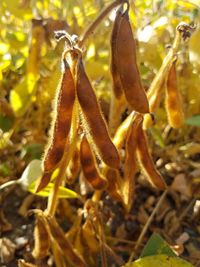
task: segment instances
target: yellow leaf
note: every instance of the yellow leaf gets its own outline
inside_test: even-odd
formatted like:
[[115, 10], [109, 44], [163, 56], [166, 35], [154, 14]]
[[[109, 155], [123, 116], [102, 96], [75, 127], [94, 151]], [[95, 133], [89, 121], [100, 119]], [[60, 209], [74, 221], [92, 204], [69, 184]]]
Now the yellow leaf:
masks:
[[14, 111], [17, 116], [21, 116], [26, 112], [27, 108], [30, 103], [32, 99], [31, 98], [34, 92], [35, 86], [37, 81], [33, 75], [29, 74], [18, 84], [11, 90], [10, 97], [10, 103]]
[[[53, 183], [49, 183], [44, 189], [37, 193], [35, 193], [35, 182], [34, 182], [29, 186], [28, 191], [39, 196], [44, 197], [48, 197], [50, 194], [54, 186], [54, 184]], [[79, 197], [77, 193], [74, 191], [69, 189], [62, 186], [59, 187], [58, 196], [60, 198], [77, 198]]]
[[194, 267], [193, 265], [188, 262], [181, 259], [177, 257], [171, 257], [167, 255], [153, 255], [155, 256], [150, 256], [142, 258], [139, 259], [134, 262], [125, 265], [124, 267], [163, 267]]

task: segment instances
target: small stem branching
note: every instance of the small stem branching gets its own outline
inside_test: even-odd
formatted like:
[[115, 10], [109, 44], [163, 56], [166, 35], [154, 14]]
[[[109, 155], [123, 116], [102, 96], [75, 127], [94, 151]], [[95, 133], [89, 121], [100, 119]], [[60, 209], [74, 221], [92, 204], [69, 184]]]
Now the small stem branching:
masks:
[[119, 5], [123, 4], [124, 3], [128, 3], [128, 0], [116, 0], [110, 4], [103, 9], [97, 17], [88, 27], [85, 32], [81, 35], [79, 40], [78, 43], [79, 47], [82, 47], [86, 41], [89, 37], [89, 36], [93, 34], [95, 29], [101, 22], [112, 10], [113, 9]]

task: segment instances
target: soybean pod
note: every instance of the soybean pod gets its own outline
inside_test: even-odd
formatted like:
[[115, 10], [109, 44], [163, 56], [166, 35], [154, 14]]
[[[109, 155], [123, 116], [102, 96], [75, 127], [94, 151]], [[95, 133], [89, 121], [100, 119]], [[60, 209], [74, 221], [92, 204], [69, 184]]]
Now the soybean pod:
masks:
[[76, 84], [77, 94], [78, 100], [86, 122], [89, 129], [89, 133], [91, 136], [98, 150], [98, 152], [102, 160], [109, 166], [113, 168], [118, 168], [120, 163], [120, 159], [117, 150], [112, 142], [108, 132], [107, 126], [105, 121], [101, 113], [100, 107], [95, 94], [86, 73], [83, 65], [82, 58], [79, 59], [77, 66], [77, 71]]
[[95, 159], [90, 148], [90, 146], [86, 138], [87, 137], [83, 137], [80, 148], [80, 158], [83, 172], [84, 176], [89, 183], [91, 184], [94, 189], [99, 190], [104, 189], [107, 185], [107, 181], [101, 177], [96, 164]]
[[55, 103], [54, 116], [52, 124], [49, 138], [49, 142], [45, 150], [43, 161], [43, 171], [44, 173], [37, 186], [37, 192], [44, 188], [49, 182], [51, 177], [52, 172], [54, 171], [60, 162], [64, 154], [66, 144], [69, 133], [71, 127], [72, 115], [75, 98], [75, 86], [73, 77], [68, 63], [64, 57], [63, 62], [64, 71], [62, 75], [61, 81], [57, 89], [57, 93], [55, 99]]
[[140, 123], [142, 122], [143, 118], [141, 114], [137, 114], [134, 120], [130, 126], [128, 131], [127, 136], [125, 147], [125, 153], [126, 151], [125, 158], [124, 171], [123, 188], [122, 186], [123, 192], [123, 197], [126, 210], [129, 211], [131, 208], [132, 204], [134, 200], [135, 186], [135, 174], [138, 168], [137, 163], [136, 155], [137, 143], [137, 130]]
[[121, 83], [128, 103], [129, 103], [133, 110], [142, 113], [149, 113], [149, 106], [147, 97], [144, 89], [141, 82], [140, 75], [137, 64], [136, 55], [136, 44], [131, 27], [128, 14], [128, 9], [123, 13], [121, 13], [121, 18], [120, 18], [118, 34], [117, 39], [117, 60]]
[[59, 247], [60, 250], [62, 251], [63, 255], [67, 261], [68, 263], [69, 261], [71, 265], [75, 266], [86, 267], [86, 263], [73, 247], [66, 237], [64, 232], [60, 227], [54, 218], [47, 216], [47, 219], [50, 231], [53, 238]]
[[118, 64], [118, 57], [117, 44], [119, 28], [121, 17], [121, 13], [118, 9], [118, 11], [116, 15], [112, 31], [111, 36], [110, 45], [111, 43], [111, 68], [112, 79], [113, 85], [113, 91], [116, 98], [120, 98], [123, 93], [122, 86], [119, 73]]
[[48, 254], [48, 253], [50, 246], [50, 240], [48, 232], [45, 224], [45, 220], [39, 215], [37, 215], [36, 226], [35, 224], [34, 235], [34, 242], [35, 240], [34, 248], [32, 252], [33, 257], [36, 259], [41, 259], [45, 258]]
[[170, 69], [167, 80], [167, 84], [165, 92], [166, 92], [166, 97], [165, 102], [168, 119], [170, 126], [174, 128], [179, 128], [183, 125], [184, 121], [184, 115], [182, 105], [181, 96], [178, 88], [177, 79], [176, 66], [176, 62], [174, 61]]
[[154, 164], [153, 160], [149, 152], [147, 140], [146, 135], [143, 129], [142, 128], [142, 123], [139, 124], [137, 131], [137, 156], [143, 171], [145, 171], [144, 172], [148, 179], [151, 184], [159, 189], [164, 190], [167, 188], [166, 184], [163, 178], [156, 168]]

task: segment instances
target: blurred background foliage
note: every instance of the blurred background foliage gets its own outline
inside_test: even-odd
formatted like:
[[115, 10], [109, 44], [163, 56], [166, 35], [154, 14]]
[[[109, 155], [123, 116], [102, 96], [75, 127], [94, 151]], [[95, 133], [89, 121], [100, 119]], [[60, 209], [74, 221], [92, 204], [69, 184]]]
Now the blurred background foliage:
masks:
[[[54, 30], [65, 30], [70, 34], [81, 35], [86, 28], [106, 5], [112, 1], [108, 0], [21, 0], [17, 1], [1, 0], [0, 5], [0, 129], [0, 148], [1, 152], [0, 165], [1, 176], [7, 176], [12, 168], [11, 176], [16, 177], [21, 168], [17, 158], [15, 157], [11, 164], [7, 162], [8, 156], [15, 156], [19, 157], [27, 162], [34, 158], [40, 158], [45, 144], [51, 117], [51, 113], [55, 90], [59, 81], [61, 70], [60, 58], [62, 53], [63, 43], [57, 43], [54, 38]], [[181, 21], [198, 25], [200, 16], [200, 0], [136, 0], [131, 2], [130, 16], [138, 46], [138, 62], [144, 86], [147, 90], [160, 66], [173, 40], [176, 26]], [[111, 93], [111, 77], [109, 69], [110, 55], [110, 36], [115, 15], [114, 10], [99, 26], [94, 33], [86, 43], [84, 55], [87, 72], [103, 105], [108, 108]], [[183, 103], [186, 119], [190, 119], [187, 124], [200, 125], [200, 118], [196, 115], [200, 114], [200, 78], [199, 74], [200, 68], [200, 29], [198, 28], [188, 43], [181, 46], [178, 55], [178, 72], [179, 84], [183, 99]], [[157, 113], [157, 126], [153, 128], [151, 132], [160, 146], [164, 146], [164, 131], [167, 121], [163, 103]], [[181, 137], [187, 139], [193, 126], [185, 126], [181, 131]]]

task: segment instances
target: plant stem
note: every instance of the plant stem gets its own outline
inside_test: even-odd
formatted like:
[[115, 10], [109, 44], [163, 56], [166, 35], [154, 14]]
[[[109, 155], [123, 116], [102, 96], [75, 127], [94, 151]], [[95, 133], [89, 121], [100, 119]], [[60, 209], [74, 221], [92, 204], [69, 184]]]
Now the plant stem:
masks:
[[127, 2], [128, 4], [128, 0], [116, 0], [110, 4], [102, 10], [98, 16], [88, 27], [85, 32], [81, 35], [79, 40], [78, 45], [80, 48], [82, 47], [90, 35], [93, 34], [95, 29], [108, 14], [110, 11], [119, 5], [124, 3]]
[[6, 188], [7, 187], [14, 185], [19, 184], [19, 180], [11, 180], [13, 181], [9, 181], [5, 183], [0, 186], [0, 191]]

